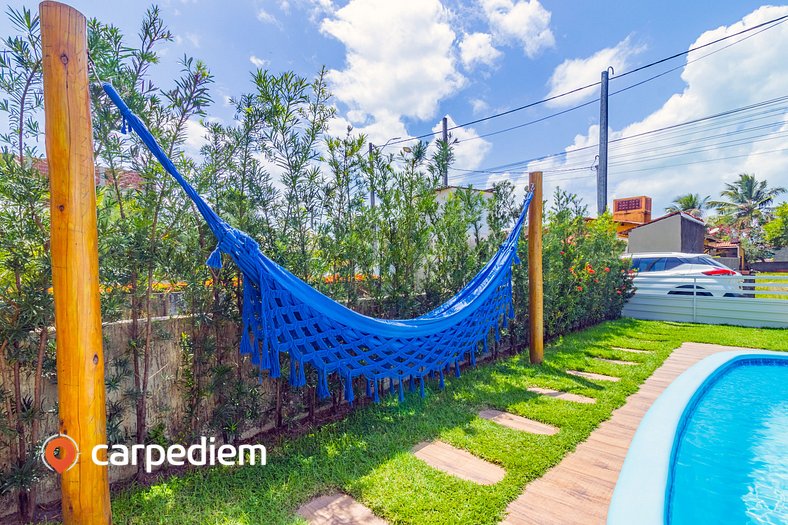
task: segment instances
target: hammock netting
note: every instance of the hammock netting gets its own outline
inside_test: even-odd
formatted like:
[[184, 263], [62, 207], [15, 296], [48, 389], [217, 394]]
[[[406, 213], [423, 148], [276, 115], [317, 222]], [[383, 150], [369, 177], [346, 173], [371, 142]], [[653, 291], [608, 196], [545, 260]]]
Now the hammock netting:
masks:
[[255, 240], [223, 221], [177, 170], [144, 124], [129, 108], [109, 83], [103, 83], [104, 90], [121, 112], [124, 131], [126, 125], [135, 131], [168, 173], [176, 180], [192, 201], [218, 240], [217, 247], [208, 259], [208, 265], [220, 269], [223, 253], [229, 255], [243, 273], [243, 297], [241, 353], [250, 356], [252, 363], [275, 378], [281, 375], [279, 353], [289, 353], [289, 382], [296, 387], [306, 385], [305, 365], [309, 364], [317, 370], [316, 392], [321, 399], [329, 397], [328, 376], [336, 372], [344, 384], [345, 398], [352, 403], [354, 399], [353, 378], [366, 377], [366, 394], [378, 402], [385, 379], [393, 393], [396, 386], [402, 401], [405, 383], [413, 391], [417, 382], [423, 397], [425, 380], [437, 375], [441, 389], [444, 385], [444, 374], [452, 371], [459, 377], [461, 362], [467, 361], [474, 366], [477, 354], [486, 353], [491, 332], [498, 341], [501, 330], [514, 316], [511, 278], [512, 264], [518, 263], [517, 245], [533, 192], [527, 193], [522, 211], [512, 230], [493, 257], [465, 287], [441, 306], [418, 318], [401, 320], [376, 319], [355, 312], [325, 296], [263, 254]]

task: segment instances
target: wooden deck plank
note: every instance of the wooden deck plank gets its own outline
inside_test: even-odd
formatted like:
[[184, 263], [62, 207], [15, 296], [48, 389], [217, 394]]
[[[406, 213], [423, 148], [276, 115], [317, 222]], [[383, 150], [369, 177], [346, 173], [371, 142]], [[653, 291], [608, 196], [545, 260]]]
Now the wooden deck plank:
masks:
[[547, 388], [535, 387], [529, 387], [527, 390], [534, 393], [567, 401], [575, 402], [577, 403], [592, 404], [597, 401], [593, 398]]
[[[734, 350], [730, 347], [693, 343], [685, 343], [673, 352], [660, 367], [641, 386], [640, 390], [629, 397], [624, 405], [613, 412], [610, 419], [601, 423], [585, 442], [579, 444], [574, 452], [568, 455], [556, 466], [540, 478], [529, 483], [521, 495], [508, 506], [506, 519], [501, 523], [508, 525], [603, 525], [606, 520], [607, 510], [614, 487], [634, 433], [642, 418], [653, 402], [672, 381], [691, 365], [708, 356], [718, 352]], [[529, 388], [529, 390], [559, 398], [560, 392], [543, 389]], [[645, 354], [649, 351], [620, 348], [615, 349]]]
[[503, 468], [479, 458], [464, 450], [459, 449], [440, 441], [418, 443], [412, 451], [414, 455], [429, 465], [456, 477], [484, 485], [491, 485], [497, 483], [503, 479], [506, 473]]
[[492, 409], [479, 411], [479, 417], [493, 421], [503, 426], [517, 430], [535, 434], [548, 435], [553, 435], [558, 433], [559, 429], [553, 426], [516, 415]]
[[299, 508], [298, 514], [308, 521], [310, 525], [387, 525], [386, 521], [374, 515], [371, 510], [346, 494], [330, 494], [313, 499]]

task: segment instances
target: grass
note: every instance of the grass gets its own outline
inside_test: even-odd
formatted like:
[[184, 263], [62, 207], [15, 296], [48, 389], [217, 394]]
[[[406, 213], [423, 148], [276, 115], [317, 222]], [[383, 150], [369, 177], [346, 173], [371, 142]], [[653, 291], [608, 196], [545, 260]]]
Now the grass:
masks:
[[[356, 410], [345, 420], [333, 423], [269, 450], [267, 466], [202, 469], [143, 488], [139, 487], [115, 495], [112, 503], [115, 524], [245, 524], [250, 523], [282, 524], [303, 523], [294, 510], [314, 496], [338, 490], [350, 494], [391, 523], [438, 524], [460, 523], [493, 524], [502, 519], [507, 504], [521, 493], [526, 483], [540, 476], [557, 463], [618, 407], [682, 342], [689, 341], [788, 351], [787, 331], [621, 319], [603, 324], [559, 339], [547, 347], [545, 363], [539, 367], [528, 364], [527, 353], [463, 372], [462, 378], [448, 380], [445, 392], [432, 389], [423, 400], [414, 392], [401, 404], [389, 396], [379, 405]], [[476, 485], [434, 470], [408, 452], [417, 442], [438, 438], [503, 467], [507, 473], [503, 481], [491, 486]], [[489, 406], [558, 426], [562, 430], [552, 437], [515, 431], [476, 417], [477, 411]], [[596, 405], [584, 405], [538, 396], [525, 390], [530, 386], [550, 387], [597, 398]], [[585, 370], [622, 377], [618, 383], [593, 382], [564, 373], [568, 369]], [[638, 366], [624, 366], [593, 360], [592, 356], [640, 362]], [[614, 350], [614, 346], [651, 350], [647, 353], [630, 353]]]
[[[755, 297], [760, 298], [784, 300], [788, 300], [788, 280], [783, 282], [784, 286], [780, 285], [776, 285], [755, 287], [755, 290], [764, 290], [787, 292], [785, 295], [756, 294]], [[758, 277], [769, 277], [773, 276], [784, 277], [788, 277], [788, 272], [765, 272], [761, 273], [757, 273]]]

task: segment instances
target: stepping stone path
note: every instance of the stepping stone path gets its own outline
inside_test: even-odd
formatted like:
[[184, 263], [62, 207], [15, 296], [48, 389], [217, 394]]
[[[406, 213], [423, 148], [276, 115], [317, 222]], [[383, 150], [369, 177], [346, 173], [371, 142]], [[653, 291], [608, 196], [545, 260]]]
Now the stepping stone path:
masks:
[[457, 477], [483, 485], [492, 485], [502, 480], [506, 473], [503, 468], [483, 460], [466, 451], [459, 449], [440, 441], [429, 442], [422, 442], [415, 446], [412, 451], [414, 455], [432, 467]]
[[479, 412], [480, 417], [486, 419], [515, 430], [523, 431], [535, 434], [548, 435], [553, 435], [557, 433], [559, 429], [550, 425], [505, 412], [490, 409]]
[[610, 376], [596, 373], [580, 371], [572, 370], [567, 370], [566, 372], [567, 374], [591, 380], [602, 381], [616, 382], [621, 381], [619, 377]]
[[312, 525], [387, 525], [386, 521], [374, 515], [371, 510], [346, 494], [331, 494], [316, 498], [306, 503], [298, 510], [298, 514], [305, 519]]
[[596, 403], [596, 399], [580, 395], [564, 392], [546, 388], [533, 387], [526, 389], [531, 392], [567, 401], [580, 403], [591, 404]]
[[619, 347], [610, 347], [611, 349], [616, 350], [633, 353], [650, 353], [650, 351], [644, 350], [634, 349]]
[[639, 364], [638, 362], [627, 361], [621, 360], [604, 358], [598, 357], [594, 357], [594, 359], [600, 361], [612, 364], [630, 366], [635, 366]]

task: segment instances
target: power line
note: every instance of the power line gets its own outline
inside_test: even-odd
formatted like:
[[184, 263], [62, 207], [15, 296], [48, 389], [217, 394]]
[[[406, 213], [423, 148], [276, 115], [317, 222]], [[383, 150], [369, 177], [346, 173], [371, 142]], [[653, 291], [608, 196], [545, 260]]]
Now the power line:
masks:
[[[788, 96], [784, 96], [732, 109], [671, 125], [653, 129], [632, 135], [611, 140], [609, 144], [616, 144], [638, 138], [662, 133], [684, 127], [717, 119], [722, 119], [734, 115], [738, 117], [725, 125], [732, 125], [738, 120], [751, 121], [753, 116], [771, 115], [776, 112], [781, 112], [785, 110], [784, 106], [770, 109], [753, 115], [745, 115], [749, 111], [759, 109], [788, 101]], [[470, 173], [486, 173], [493, 174], [506, 173], [502, 170], [511, 169], [522, 165], [546, 161], [553, 158], [561, 157], [581, 151], [595, 148], [597, 144], [587, 146], [518, 161], [490, 168], [469, 170], [458, 168], [451, 168], [457, 171], [464, 171]], [[656, 140], [665, 140], [665, 137]]]
[[[773, 19], [715, 40], [663, 58], [618, 75], [611, 78], [614, 80], [637, 72], [705, 48], [715, 44], [760, 28], [765, 28], [755, 34], [777, 26], [788, 19], [788, 15]], [[565, 92], [507, 110], [453, 126], [447, 129], [450, 131], [487, 121], [540, 105], [599, 85], [601, 82], [595, 82]], [[667, 74], [687, 65], [683, 64], [637, 83], [612, 93], [616, 94], [638, 86]], [[389, 142], [389, 146], [435, 136], [438, 132], [433, 132]], [[750, 35], [729, 45], [701, 57], [696, 58], [692, 61], [700, 59], [725, 49], [754, 35]], [[588, 102], [552, 115], [557, 116], [588, 105]], [[506, 130], [516, 129], [529, 124], [522, 124]], [[549, 116], [534, 122], [540, 122], [553, 116]]]
[[[613, 170], [613, 176], [650, 171], [674, 167], [679, 167], [700, 164], [706, 164], [741, 158], [748, 158], [754, 156], [760, 156], [775, 153], [788, 152], [788, 148], [781, 148], [745, 154], [708, 159], [650, 167], [623, 171]], [[576, 180], [595, 176], [594, 172], [587, 175], [572, 176], [560, 178], [550, 178], [551, 181], [562, 180]], [[514, 177], [510, 177], [505, 180], [515, 183], [528, 173], [521, 173]], [[544, 170], [545, 177], [552, 173], [560, 173], [560, 170]], [[568, 171], [583, 171], [591, 168], [578, 168], [573, 170], [565, 170]]]
[[768, 25], [773, 24], [772, 28], [788, 18], [788, 14], [780, 17], [773, 19], [729, 35], [724, 36], [712, 41], [687, 50], [655, 61], [618, 75], [613, 78], [620, 78], [654, 66], [691, 53], [691, 52], [696, 51], [726, 40]]
[[[685, 68], [689, 64], [697, 61], [717, 53], [737, 44], [773, 27], [786, 22], [786, 18], [770, 26], [766, 27], [754, 33], [720, 48], [690, 60], [685, 63], [652, 76], [636, 83], [610, 93], [610, 97], [624, 92], [657, 79], [679, 69]], [[548, 115], [544, 117], [495, 131], [468, 138], [456, 142], [461, 143], [481, 139], [511, 131], [535, 124], [576, 110], [593, 104], [599, 101], [599, 97], [589, 101], [555, 113]]]
[[696, 161], [673, 164], [637, 169], [622, 171], [614, 173], [616, 175], [639, 172], [657, 170], [655, 169], [660, 169], [698, 164], [716, 162], [726, 160], [741, 158], [747, 158], [753, 156], [758, 156], [771, 153], [784, 152], [788, 151], [788, 148], [783, 148], [779, 149], [769, 150], [764, 151], [718, 158], [714, 159], [707, 159], [700, 161]]

